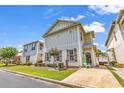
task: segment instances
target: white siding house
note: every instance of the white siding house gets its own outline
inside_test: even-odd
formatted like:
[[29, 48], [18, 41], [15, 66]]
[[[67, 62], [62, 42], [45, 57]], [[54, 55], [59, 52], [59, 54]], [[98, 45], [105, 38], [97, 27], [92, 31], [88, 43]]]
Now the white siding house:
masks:
[[94, 33], [93, 31], [86, 33], [83, 28], [82, 24], [78, 22], [69, 21], [61, 20], [57, 20], [43, 36], [45, 39], [45, 50], [44, 48], [45, 54], [45, 63], [53, 63], [52, 57], [50, 56], [49, 52], [52, 48], [56, 48], [60, 50], [60, 53], [58, 57], [57, 56], [57, 61], [60, 61], [64, 63], [64, 64], [68, 63], [69, 66], [82, 66], [83, 58], [85, 54], [87, 61], [88, 62], [93, 66], [97, 65], [96, 64], [95, 50], [96, 48], [93, 44]]
[[38, 40], [39, 41], [35, 41], [24, 45], [23, 52], [23, 62], [29, 62], [29, 61], [33, 63], [33, 64], [39, 61], [43, 61], [44, 47], [44, 42], [42, 42]]
[[109, 33], [107, 38], [106, 43], [105, 45], [108, 50], [109, 60], [112, 61], [116, 61], [121, 64], [124, 64], [124, 10], [121, 10], [119, 14], [115, 20], [116, 21], [113, 21], [110, 27]]

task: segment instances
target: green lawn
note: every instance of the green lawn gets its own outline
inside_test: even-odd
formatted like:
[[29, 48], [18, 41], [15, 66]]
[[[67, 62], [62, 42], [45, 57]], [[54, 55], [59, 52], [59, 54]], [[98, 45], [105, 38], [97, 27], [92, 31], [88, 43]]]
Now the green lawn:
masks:
[[[0, 67], [6, 67], [4, 63], [0, 62]], [[11, 66], [15, 66], [15, 64], [8, 64], [7, 68], [8, 67]]]
[[107, 67], [113, 75], [118, 81], [123, 88], [124, 86], [124, 80], [114, 71], [115, 70], [109, 67]]
[[38, 76], [52, 79], [58, 80], [62, 80], [69, 76], [71, 74], [76, 71], [75, 69], [71, 69], [59, 71], [49, 71], [47, 67], [40, 67], [28, 66], [24, 66], [18, 65], [20, 66], [13, 66], [3, 67], [9, 70], [16, 71], [16, 72], [20, 72], [24, 73]]
[[6, 66], [5, 65], [5, 63], [4, 65], [1, 61], [0, 63], [0, 67]]

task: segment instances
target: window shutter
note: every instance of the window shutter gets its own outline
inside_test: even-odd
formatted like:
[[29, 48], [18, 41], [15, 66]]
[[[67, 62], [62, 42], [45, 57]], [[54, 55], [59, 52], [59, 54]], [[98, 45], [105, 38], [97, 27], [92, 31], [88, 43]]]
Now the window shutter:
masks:
[[67, 61], [69, 61], [69, 50], [67, 48]]
[[74, 59], [76, 63], [77, 61], [77, 49], [75, 47], [74, 52]]

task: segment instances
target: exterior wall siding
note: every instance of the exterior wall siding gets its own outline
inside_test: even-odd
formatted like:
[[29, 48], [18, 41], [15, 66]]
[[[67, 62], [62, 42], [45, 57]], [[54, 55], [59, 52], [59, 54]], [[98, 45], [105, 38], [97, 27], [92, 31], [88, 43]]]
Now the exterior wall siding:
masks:
[[[26, 57], [29, 56], [30, 56], [30, 60], [29, 61], [33, 63], [33, 64], [37, 62], [38, 61], [43, 60], [44, 61], [43, 57], [44, 59], [43, 54], [44, 56], [44, 45], [41, 50], [40, 48], [40, 43], [38, 42], [34, 43], [33, 43], [26, 45], [23, 46], [26, 47], [28, 46], [27, 51], [28, 52], [23, 51], [23, 60], [24, 64], [26, 61]], [[36, 49], [34, 50], [32, 50], [32, 44], [36, 44]]]
[[[79, 43], [82, 43], [80, 42], [81, 40], [78, 42], [78, 41], [80, 37], [78, 39], [78, 34], [80, 33], [79, 30], [80, 29], [76, 27], [76, 28], [67, 29], [70, 31], [63, 31], [63, 32], [52, 35], [45, 38], [45, 52], [48, 53], [51, 49], [52, 48], [57, 48], [62, 51], [62, 62], [66, 63], [65, 62], [67, 57], [67, 49], [71, 50], [72, 48], [74, 50], [75, 47], [78, 51], [77, 51], [78, 58], [78, 62], [75, 62], [71, 63], [70, 61], [69, 65], [74, 66], [79, 66], [80, 65], [79, 60], [80, 62], [79, 54], [81, 53], [81, 49], [80, 49], [78, 49], [82, 47], [79, 47]], [[48, 63], [50, 62], [45, 62]], [[79, 51], [80, 50], [80, 53]]]
[[[107, 46], [108, 49], [114, 48], [114, 50], [117, 62], [119, 63], [123, 63], [124, 65], [124, 59], [122, 55], [124, 55], [124, 52], [121, 51], [124, 51], [124, 42], [121, 31], [120, 30], [119, 26], [117, 23], [113, 31], [115, 31], [115, 33], [117, 40], [115, 39], [114, 35], [111, 36]], [[113, 60], [112, 55], [111, 53], [108, 53], [110, 61], [113, 61], [112, 58]]]

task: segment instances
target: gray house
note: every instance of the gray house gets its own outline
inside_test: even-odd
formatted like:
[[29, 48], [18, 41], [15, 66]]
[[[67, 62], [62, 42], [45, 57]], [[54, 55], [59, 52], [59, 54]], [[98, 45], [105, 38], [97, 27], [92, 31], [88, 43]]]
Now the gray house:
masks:
[[23, 62], [32, 62], [33, 64], [39, 61], [43, 61], [43, 54], [44, 50], [43, 52], [44, 48], [44, 42], [39, 40], [32, 42], [24, 45], [23, 48]]

